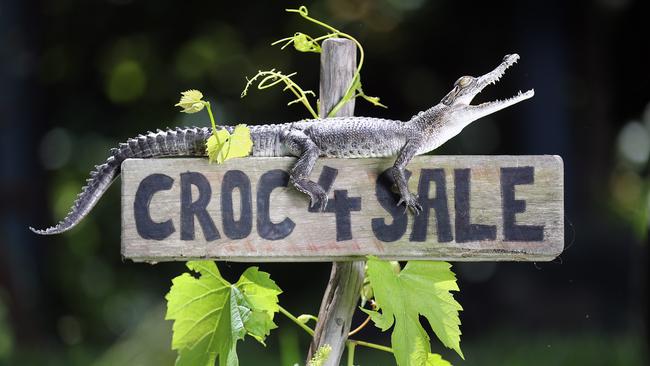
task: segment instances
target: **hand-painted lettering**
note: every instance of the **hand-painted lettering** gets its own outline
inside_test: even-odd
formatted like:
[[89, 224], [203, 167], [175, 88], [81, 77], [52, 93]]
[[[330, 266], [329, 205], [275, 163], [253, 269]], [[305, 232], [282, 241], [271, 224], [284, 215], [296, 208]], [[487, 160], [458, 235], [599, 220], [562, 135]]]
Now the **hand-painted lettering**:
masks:
[[496, 225], [471, 224], [470, 205], [470, 194], [471, 190], [470, 177], [470, 169], [454, 169], [454, 185], [455, 217], [455, 226], [456, 242], [460, 243], [473, 241], [496, 240]]
[[[420, 175], [418, 186], [418, 195], [422, 210], [420, 214], [414, 217], [414, 222], [412, 231], [410, 237], [410, 241], [425, 241], [429, 222], [429, 212], [432, 208], [435, 212], [438, 242], [449, 242], [453, 240], [449, 215], [445, 174], [443, 169], [422, 169]], [[435, 198], [429, 198], [430, 182], [435, 182]]]
[[[243, 172], [239, 170], [229, 170], [224, 176], [221, 188], [221, 203], [223, 227], [224, 234], [230, 239], [241, 239], [246, 237], [251, 233], [253, 220], [251, 183], [247, 175]], [[240, 211], [239, 220], [235, 220], [234, 216], [233, 197], [233, 190], [238, 188], [240, 197]]]
[[152, 198], [155, 193], [163, 190], [167, 190], [171, 189], [174, 181], [172, 178], [164, 174], [152, 174], [142, 179], [138, 187], [135, 196], [133, 210], [134, 208], [134, 219], [138, 234], [144, 239], [163, 240], [170, 236], [175, 230], [174, 226], [171, 219], [161, 222], [154, 222], [151, 217], [149, 209]]
[[544, 241], [544, 226], [520, 225], [516, 224], [516, 214], [526, 212], [526, 200], [515, 200], [515, 185], [534, 184], [534, 168], [531, 166], [523, 167], [505, 167], [501, 168], [501, 187], [504, 233], [504, 240], [509, 241]]
[[[207, 206], [210, 201], [212, 192], [210, 184], [206, 177], [202, 174], [197, 172], [180, 173], [181, 179], [181, 208], [180, 212], [181, 230], [181, 240], [195, 240], [194, 217], [196, 216], [203, 231], [204, 236], [207, 241], [219, 239], [220, 235], [212, 219], [207, 211]], [[196, 201], [192, 201], [192, 185], [196, 186], [198, 190], [198, 197]]]
[[[375, 194], [378, 201], [382, 208], [388, 212], [392, 218], [392, 224], [387, 224], [385, 218], [372, 218], [371, 223], [372, 230], [376, 238], [384, 242], [393, 242], [399, 240], [404, 234], [406, 230], [408, 222], [408, 217], [406, 211], [401, 207], [397, 206], [399, 196], [390, 189], [396, 184], [392, 172], [392, 167], [379, 174], [375, 186]], [[407, 181], [411, 175], [410, 170], [405, 170]]]
[[[348, 197], [348, 190], [334, 190], [334, 199], [329, 199], [324, 212], [334, 212], [336, 221], [336, 241], [344, 241], [352, 239], [351, 215], [351, 211], [361, 211], [361, 197]], [[329, 192], [338, 174], [338, 170], [328, 166], [324, 166], [319, 177], [318, 184], [327, 192]], [[308, 212], [319, 212], [320, 202], [308, 208]]]
[[270, 218], [270, 198], [272, 190], [278, 187], [286, 187], [289, 182], [289, 177], [288, 173], [282, 170], [276, 169], [268, 171], [261, 176], [259, 180], [257, 192], [257, 231], [260, 237], [269, 240], [279, 240], [289, 236], [295, 227], [295, 223], [288, 217], [279, 223], [273, 223]]

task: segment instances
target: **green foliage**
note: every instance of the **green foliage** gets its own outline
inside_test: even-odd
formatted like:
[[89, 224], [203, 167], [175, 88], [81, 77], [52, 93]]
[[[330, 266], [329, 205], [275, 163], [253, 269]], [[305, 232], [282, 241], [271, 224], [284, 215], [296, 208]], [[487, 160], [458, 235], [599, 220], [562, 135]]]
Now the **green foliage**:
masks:
[[[357, 97], [360, 97], [376, 106], [387, 108], [380, 101], [379, 97], [372, 97], [365, 94], [362, 88], [360, 72], [363, 66], [365, 57], [365, 53], [362, 46], [354, 37], [335, 28], [322, 21], [316, 19], [309, 16], [308, 10], [305, 6], [301, 6], [297, 9], [286, 9], [287, 12], [299, 14], [304, 19], [321, 27], [326, 29], [329, 33], [316, 38], [301, 32], [296, 32], [293, 36], [281, 39], [271, 44], [274, 45], [283, 43], [281, 50], [292, 44], [297, 51], [302, 52], [307, 52], [320, 53], [322, 49], [320, 42], [330, 38], [345, 38], [354, 42], [359, 52], [359, 62], [352, 81], [340, 101], [333, 107], [327, 116], [333, 116], [350, 100]], [[318, 118], [318, 115], [312, 107], [307, 97], [308, 94], [315, 95], [312, 91], [305, 91], [296, 83], [291, 79], [296, 73], [285, 75], [272, 69], [268, 71], [260, 71], [251, 79], [247, 79], [247, 85], [242, 93], [242, 97], [246, 96], [249, 86], [259, 78], [263, 78], [258, 84], [258, 89], [265, 89], [282, 83], [286, 84], [284, 90], [290, 90], [297, 98], [287, 104], [290, 105], [298, 102], [302, 103], [312, 116], [314, 118]]]
[[650, 103], [639, 121], [633, 120], [625, 124], [618, 134], [618, 152], [615, 166], [611, 173], [610, 184], [613, 211], [630, 226], [641, 243], [647, 242], [650, 225], [650, 180], [648, 176], [650, 169]]
[[234, 129], [232, 134], [225, 129], [220, 129], [207, 140], [206, 147], [206, 151], [210, 162], [222, 163], [227, 159], [239, 157], [245, 157], [250, 155], [253, 145], [250, 135], [250, 130], [245, 124], [238, 124]]
[[317, 323], [318, 319], [316, 316], [309, 314], [302, 314], [296, 318], [298, 319], [297, 320], [303, 324], [307, 324], [310, 320], [312, 320]]
[[191, 270], [200, 274], [199, 279], [186, 272], [172, 280], [173, 285], [166, 297], [168, 306], [166, 320], [174, 320], [173, 331], [172, 348], [178, 351], [177, 365], [197, 365], [206, 366], [213, 365], [218, 358], [219, 365], [237, 366], [238, 362], [236, 343], [248, 334], [263, 344], [265, 338], [276, 326], [273, 320], [274, 314], [279, 311], [278, 296], [281, 291], [267, 273], [259, 271], [257, 267], [249, 267], [235, 284], [230, 284], [221, 276], [215, 263], [210, 261], [189, 261], [186, 266]]
[[318, 348], [316, 352], [312, 358], [308, 363], [307, 366], [322, 366], [325, 361], [327, 361], [327, 360], [332, 349], [330, 345], [326, 344]]
[[435, 354], [429, 353], [426, 361], [425, 366], [452, 366], [451, 363], [443, 359], [442, 358], [439, 354]]
[[0, 297], [0, 363], [7, 360], [11, 354], [13, 350], [14, 346], [14, 340], [12, 332], [11, 325], [7, 320], [7, 309], [2, 297]]
[[225, 129], [217, 129], [215, 120], [211, 110], [210, 103], [203, 100], [203, 94], [197, 90], [189, 90], [181, 93], [181, 100], [175, 105], [183, 108], [182, 112], [190, 114], [197, 113], [205, 108], [211, 121], [213, 134], [206, 142], [206, 152], [209, 162], [215, 162], [219, 164], [231, 158], [242, 157], [249, 156], [252, 150], [253, 144], [250, 134], [250, 130], [245, 124], [240, 124], [235, 127], [232, 134]]
[[121, 104], [134, 102], [142, 97], [145, 93], [147, 85], [147, 77], [142, 65], [134, 60], [127, 59], [115, 64], [109, 72], [106, 82], [106, 92], [108, 97], [112, 102]]
[[385, 331], [394, 325], [391, 339], [393, 352], [399, 366], [423, 365], [430, 351], [429, 337], [419, 321], [420, 314], [426, 318], [437, 336], [445, 346], [453, 349], [463, 358], [460, 346], [460, 321], [458, 313], [462, 308], [449, 291], [459, 291], [455, 276], [446, 262], [410, 261], [400, 273], [396, 274], [390, 263], [371, 256], [368, 261], [368, 277], [373, 289], [377, 305], [381, 312], [361, 309], [370, 315], [376, 326]]
[[183, 108], [182, 112], [190, 114], [196, 113], [202, 110], [207, 103], [201, 99], [203, 99], [203, 95], [200, 91], [191, 89], [181, 93], [181, 97], [180, 102], [174, 105]]
[[[372, 286], [368, 277], [368, 265], [366, 264], [365, 268], [365, 272], [364, 281], [361, 290], [361, 307], [365, 306], [366, 302], [374, 297], [374, 292]], [[395, 274], [399, 274], [401, 270], [400, 265], [398, 261], [389, 261], [390, 264]]]
[[438, 354], [430, 353], [428, 350], [429, 342], [423, 338], [417, 338], [414, 344], [414, 351], [410, 355], [410, 364], [414, 365], [429, 366], [451, 366], [451, 363], [445, 360]]
[[310, 52], [321, 53], [322, 49], [319, 43], [310, 36], [306, 34], [299, 32], [295, 32], [294, 36], [283, 39], [277, 41], [272, 44], [273, 45], [286, 41], [286, 43], [280, 48], [282, 49], [286, 48], [288, 45], [293, 44], [296, 50], [302, 52]]
[[314, 118], [318, 118], [318, 115], [311, 106], [307, 96], [310, 95], [315, 97], [315, 93], [312, 91], [303, 89], [290, 78], [297, 74], [293, 73], [286, 75], [279, 71], [275, 71], [275, 68], [267, 71], [259, 71], [253, 78], [249, 79], [247, 77], [247, 83], [241, 94], [242, 98], [246, 96], [250, 87], [253, 83], [257, 82], [257, 89], [261, 90], [269, 88], [279, 84], [284, 83], [283, 91], [291, 91], [295, 96], [297, 98], [291, 101], [286, 105], [290, 105], [301, 102]]

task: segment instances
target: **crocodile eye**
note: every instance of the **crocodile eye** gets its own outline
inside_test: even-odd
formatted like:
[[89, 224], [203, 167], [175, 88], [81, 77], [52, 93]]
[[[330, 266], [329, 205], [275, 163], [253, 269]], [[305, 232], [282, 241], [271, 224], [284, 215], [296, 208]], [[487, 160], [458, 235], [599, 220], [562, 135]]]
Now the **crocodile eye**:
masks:
[[468, 76], [464, 76], [459, 79], [458, 82], [457, 82], [460, 87], [465, 87], [469, 85], [471, 83], [472, 79], [472, 78]]

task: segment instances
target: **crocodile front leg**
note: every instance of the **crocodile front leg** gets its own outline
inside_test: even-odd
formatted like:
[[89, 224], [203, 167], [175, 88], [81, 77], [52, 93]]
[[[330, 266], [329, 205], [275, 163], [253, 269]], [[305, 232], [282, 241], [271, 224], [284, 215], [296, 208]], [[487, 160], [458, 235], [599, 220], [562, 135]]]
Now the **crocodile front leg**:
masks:
[[401, 197], [397, 204], [398, 206], [404, 203], [405, 205], [405, 209], [411, 209], [417, 216], [422, 210], [422, 208], [418, 201], [417, 196], [411, 193], [408, 189], [408, 181], [405, 173], [405, 169], [408, 164], [416, 154], [420, 145], [419, 141], [415, 140], [409, 140], [404, 146], [399, 153], [392, 169], [392, 172]]
[[320, 154], [320, 150], [316, 144], [303, 132], [299, 130], [289, 130], [284, 137], [284, 143], [296, 156], [300, 157], [290, 172], [290, 181], [297, 190], [308, 195], [310, 199], [310, 206], [313, 207], [318, 203], [320, 212], [324, 210], [327, 204], [328, 196], [327, 192], [315, 182], [311, 181], [309, 177]]

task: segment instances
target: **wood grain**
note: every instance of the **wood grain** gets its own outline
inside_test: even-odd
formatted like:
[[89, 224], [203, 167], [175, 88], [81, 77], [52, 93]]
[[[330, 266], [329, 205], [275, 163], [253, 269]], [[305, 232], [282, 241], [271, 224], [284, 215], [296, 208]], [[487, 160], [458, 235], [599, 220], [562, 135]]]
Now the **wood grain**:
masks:
[[[261, 175], [272, 170], [288, 171], [295, 162], [295, 158], [246, 158], [229, 160], [223, 165], [210, 164], [204, 159], [128, 159], [122, 165], [122, 252], [124, 257], [137, 261], [165, 261], [204, 258], [234, 261], [332, 261], [361, 259], [368, 254], [387, 259], [409, 260], [416, 259], [459, 261], [549, 261], [561, 253], [564, 239], [563, 210], [563, 166], [561, 158], [554, 156], [419, 156], [409, 164], [408, 169], [412, 174], [408, 184], [412, 192], [417, 192], [421, 173], [425, 169], [443, 169], [452, 241], [440, 241], [435, 211], [430, 209], [424, 241], [410, 241], [416, 216], [408, 212], [405, 232], [391, 241], [378, 239], [372, 223], [392, 224], [392, 217], [381, 205], [377, 197], [377, 177], [392, 165], [393, 159], [320, 159], [312, 175], [315, 181], [327, 166], [327, 170], [336, 169], [338, 173], [330, 191], [346, 191], [348, 198], [360, 198], [361, 211], [350, 211], [350, 240], [337, 240], [336, 212], [308, 212], [308, 198], [289, 186], [272, 189], [270, 196], [270, 221], [277, 223], [288, 218], [296, 224], [291, 234], [281, 240], [263, 239], [257, 230], [257, 195]], [[209, 181], [212, 192], [207, 210], [221, 236], [218, 240], [205, 240], [199, 221], [195, 220], [195, 240], [180, 240], [180, 175], [187, 172], [198, 172]], [[222, 202], [222, 181], [228, 171], [242, 171], [249, 180], [251, 188], [252, 224], [251, 233], [242, 239], [229, 239], [224, 232]], [[517, 225], [543, 226], [543, 241], [519, 241], [505, 240], [501, 168], [532, 167], [535, 183], [514, 185], [515, 200], [524, 201], [524, 211], [515, 215]], [[144, 178], [154, 173], [168, 175], [173, 181], [171, 188], [154, 194], [148, 207], [153, 221], [160, 222], [170, 219], [176, 230], [163, 240], [143, 239], [136, 229], [134, 214], [135, 194]], [[470, 188], [469, 203], [471, 224], [495, 225], [496, 229], [495, 239], [461, 242], [456, 241], [455, 185], [456, 171], [469, 169]], [[234, 218], [238, 219], [240, 202], [238, 189], [233, 190]], [[435, 198], [437, 183], [429, 184], [429, 199]], [[197, 196], [196, 186], [191, 186], [194, 200]], [[331, 192], [330, 203], [336, 203]]]
[[[345, 349], [353, 315], [359, 302], [361, 288], [365, 274], [365, 261], [340, 261], [332, 263], [330, 278], [323, 295], [317, 321], [306, 359], [306, 365], [320, 347], [328, 344], [332, 350], [322, 366], [338, 366]], [[349, 39], [332, 38], [324, 41], [322, 45], [319, 95], [320, 103], [320, 117], [325, 118], [336, 106], [345, 94], [353, 80], [357, 65], [356, 58], [356, 45]], [[341, 117], [354, 115], [355, 98], [351, 98], [334, 114]], [[337, 239], [342, 235], [337, 234]]]
[[[345, 94], [353, 78], [356, 68], [356, 47], [354, 43], [348, 39], [332, 38], [323, 42], [321, 56], [320, 69], [320, 85], [319, 89], [320, 113], [320, 118], [326, 118], [329, 113]], [[341, 107], [335, 116], [354, 116], [355, 98], [352, 98]]]

